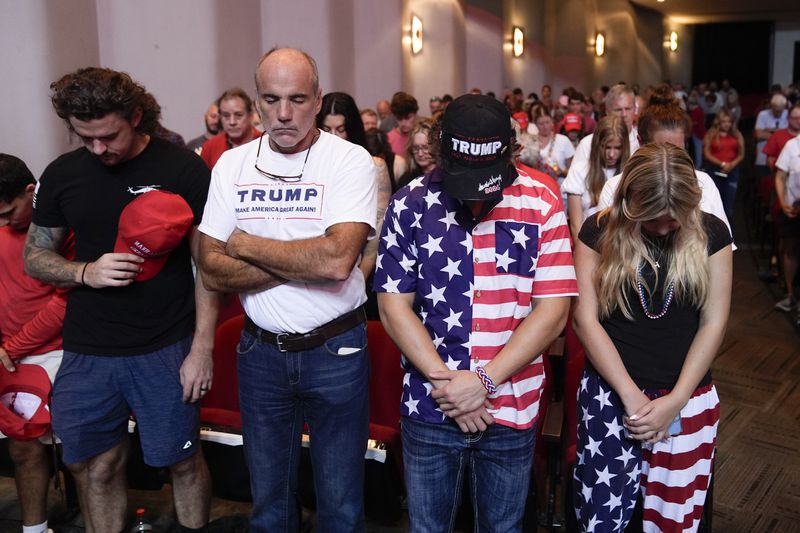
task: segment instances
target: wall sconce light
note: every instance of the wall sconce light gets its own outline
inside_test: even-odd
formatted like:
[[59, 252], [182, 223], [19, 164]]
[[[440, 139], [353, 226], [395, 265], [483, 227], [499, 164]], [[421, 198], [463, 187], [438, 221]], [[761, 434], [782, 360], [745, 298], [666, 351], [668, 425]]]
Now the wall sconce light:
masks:
[[669, 49], [673, 52], [677, 51], [678, 47], [678, 36], [677, 32], [673, 31], [669, 34]]
[[523, 54], [524, 48], [524, 33], [522, 29], [515, 26], [513, 28], [512, 45], [513, 57], [519, 57]]
[[606, 46], [604, 33], [598, 31], [595, 37], [595, 53], [597, 57], [601, 57], [604, 55]]
[[411, 50], [414, 55], [418, 54], [422, 51], [423, 45], [423, 26], [422, 21], [417, 15], [412, 15], [411, 24]]

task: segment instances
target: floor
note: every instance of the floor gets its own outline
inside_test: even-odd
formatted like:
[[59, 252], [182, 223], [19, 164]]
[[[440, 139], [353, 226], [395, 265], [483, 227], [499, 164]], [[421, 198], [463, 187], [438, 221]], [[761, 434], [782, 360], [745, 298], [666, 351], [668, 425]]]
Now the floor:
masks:
[[[800, 532], [800, 341], [800, 332], [789, 315], [773, 310], [773, 303], [783, 296], [779, 284], [760, 281], [758, 274], [767, 262], [758, 245], [752, 244], [745, 224], [736, 224], [746, 230], [735, 232], [739, 250], [734, 255], [734, 282], [732, 312], [726, 337], [713, 369], [722, 404], [722, 418], [719, 433], [715, 488], [713, 530], [726, 533], [749, 532]], [[167, 484], [161, 491], [130, 491], [131, 517], [136, 506], [144, 506], [158, 531], [170, 531], [173, 520], [170, 489]], [[212, 506], [213, 531], [229, 532], [244, 531], [249, 504], [215, 499]], [[13, 479], [0, 477], [0, 533], [21, 531]], [[405, 518], [390, 527], [371, 522], [368, 528], [370, 532], [383, 533], [406, 531]], [[61, 495], [51, 490], [51, 517], [61, 517], [64, 511]], [[73, 517], [69, 523], [80, 525], [80, 517]], [[80, 532], [83, 528], [71, 527], [62, 530]]]

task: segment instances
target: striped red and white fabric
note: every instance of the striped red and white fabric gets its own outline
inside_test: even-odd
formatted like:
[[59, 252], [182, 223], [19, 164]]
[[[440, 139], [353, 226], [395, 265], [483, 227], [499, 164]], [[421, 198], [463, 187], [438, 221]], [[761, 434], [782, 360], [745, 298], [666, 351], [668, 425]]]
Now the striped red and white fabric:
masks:
[[590, 367], [584, 373], [578, 396], [581, 421], [578, 428], [577, 460], [574, 474], [575, 510], [582, 532], [623, 532], [630, 521], [639, 495], [643, 502], [643, 521], [641, 529], [647, 533], [664, 532], [697, 532], [712, 472], [719, 415], [719, 400], [713, 384], [699, 387], [681, 411], [682, 433], [665, 441], [649, 446], [625, 438], [622, 429], [623, 408], [619, 398], [605, 381]]
[[643, 498], [643, 528], [644, 532], [697, 531], [712, 473], [717, 431], [719, 419], [719, 399], [713, 383], [696, 390], [690, 400], [681, 411], [682, 433], [664, 442], [655, 443], [651, 450], [642, 449], [642, 472], [640, 480]]
[[[559, 210], [561, 199], [533, 175], [519, 171], [519, 175], [513, 186], [507, 188], [501, 201], [473, 231], [473, 255], [478, 260], [474, 268], [474, 287], [482, 296], [474, 301], [472, 312], [473, 323], [481, 323], [480, 331], [473, 330], [471, 337], [471, 369], [486, 365], [505, 345], [522, 320], [531, 312], [532, 298], [572, 296], [577, 294], [569, 231], [563, 210]], [[494, 408], [490, 411], [498, 423], [521, 429], [531, 427], [538, 418], [540, 392], [544, 382], [544, 367], [541, 355], [498, 387], [498, 391], [490, 399]], [[516, 222], [539, 230], [537, 247], [527, 248], [534, 253], [530, 258], [516, 256], [517, 262], [504, 269], [502, 255], [497, 251], [508, 249], [508, 244], [519, 240], [520, 229], [513, 227]]]

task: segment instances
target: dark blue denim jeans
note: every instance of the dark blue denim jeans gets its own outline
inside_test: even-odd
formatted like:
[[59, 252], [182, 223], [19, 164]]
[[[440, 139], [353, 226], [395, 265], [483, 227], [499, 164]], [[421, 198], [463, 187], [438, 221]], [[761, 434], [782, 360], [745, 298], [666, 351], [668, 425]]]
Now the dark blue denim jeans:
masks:
[[280, 352], [276, 346], [259, 342], [250, 334], [243, 332], [238, 349], [238, 372], [245, 455], [250, 473], [253, 502], [250, 529], [253, 533], [298, 531], [299, 519], [296, 499], [301, 438], [304, 422], [308, 424], [311, 441], [310, 450], [317, 502], [317, 532], [350, 532], [364, 531], [363, 495], [364, 457], [368, 435], [368, 410], [369, 358], [366, 349], [366, 327], [362, 324], [331, 339], [316, 349], [299, 352]]
[[535, 440], [535, 428], [519, 430], [497, 424], [492, 425], [484, 432], [464, 434], [455, 423], [435, 424], [421, 422], [405, 417], [402, 422], [402, 437], [410, 526], [411, 533], [447, 532], [453, 530], [465, 476], [469, 475], [476, 532], [508, 532], [521, 531], [525, 504], [530, 480]]
[[712, 178], [719, 191], [725, 213], [732, 227], [733, 225], [733, 211], [738, 188], [738, 184], [740, 171], [740, 167], [736, 167], [728, 173], [726, 179], [716, 175], [713, 170], [720, 167], [710, 167], [712, 171], [708, 173]]

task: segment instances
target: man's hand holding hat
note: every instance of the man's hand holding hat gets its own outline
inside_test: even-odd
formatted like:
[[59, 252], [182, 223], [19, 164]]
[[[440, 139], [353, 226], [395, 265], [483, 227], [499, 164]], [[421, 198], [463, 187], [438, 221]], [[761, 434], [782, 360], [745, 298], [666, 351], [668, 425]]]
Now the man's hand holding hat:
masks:
[[80, 279], [76, 280], [81, 284], [97, 288], [129, 285], [134, 281], [146, 281], [155, 277], [165, 265], [171, 251], [179, 245], [191, 227], [194, 217], [190, 207], [180, 195], [164, 191], [154, 190], [140, 195], [125, 207], [120, 216], [114, 252], [102, 255], [97, 261], [86, 263], [80, 271]]

